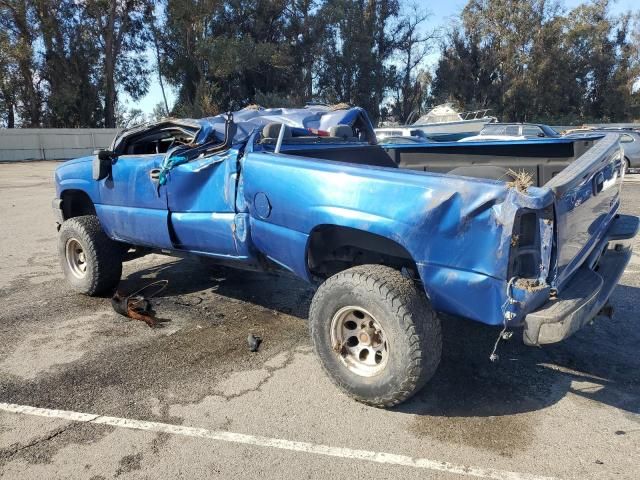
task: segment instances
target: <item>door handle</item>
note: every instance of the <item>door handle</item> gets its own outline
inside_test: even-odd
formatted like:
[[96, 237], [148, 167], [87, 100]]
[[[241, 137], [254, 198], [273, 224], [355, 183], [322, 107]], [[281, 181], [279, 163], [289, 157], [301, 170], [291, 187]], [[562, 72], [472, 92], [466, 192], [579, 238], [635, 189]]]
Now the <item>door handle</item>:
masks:
[[159, 180], [161, 169], [157, 168], [153, 168], [155, 169], [150, 170], [149, 175], [151, 179], [152, 180], [156, 181]]

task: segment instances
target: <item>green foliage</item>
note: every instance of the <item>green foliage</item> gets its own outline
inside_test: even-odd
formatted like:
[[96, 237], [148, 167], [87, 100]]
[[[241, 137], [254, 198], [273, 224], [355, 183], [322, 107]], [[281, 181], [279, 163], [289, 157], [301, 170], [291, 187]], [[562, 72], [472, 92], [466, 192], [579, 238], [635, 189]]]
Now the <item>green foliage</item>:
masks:
[[[366, 108], [375, 121], [385, 119], [404, 121], [412, 114], [424, 112], [431, 104], [452, 101], [467, 109], [491, 108], [503, 120], [543, 121], [566, 124], [587, 121], [625, 121], [639, 117], [640, 34], [637, 15], [612, 16], [609, 0], [590, 0], [567, 12], [557, 0], [468, 0], [457, 23], [442, 38], [440, 59], [434, 72], [425, 67], [425, 59], [441, 36], [424, 28], [428, 13], [417, 0], [335, 0], [0, 0], [0, 126], [111, 126], [140, 120], [139, 111], [123, 114], [122, 95], [138, 99], [146, 93], [151, 79], [159, 78], [163, 95], [165, 83], [178, 93], [169, 113], [174, 116], [201, 117], [254, 104], [265, 106], [301, 106], [310, 101], [353, 104]], [[168, 108], [161, 104], [149, 118], [162, 118]], [[147, 58], [155, 58], [152, 71]]]
[[166, 0], [166, 21], [161, 33], [163, 63], [161, 69], [169, 83], [178, 89], [178, 100], [173, 113], [196, 116], [203, 113], [204, 98], [211, 97], [207, 113], [238, 108], [254, 103], [272, 105], [301, 106], [312, 100], [360, 105], [367, 109], [374, 118], [378, 118], [384, 98], [396, 85], [396, 71], [391, 65], [392, 57], [400, 47], [395, 37], [409, 26], [401, 20], [398, 0], [272, 0], [209, 0], [202, 2], [190, 0]]
[[164, 102], [159, 102], [154, 106], [153, 110], [149, 116], [149, 121], [153, 122], [157, 122], [163, 119], [168, 117], [165, 106]]
[[610, 2], [606, 0], [593, 0], [565, 13], [558, 3], [541, 0], [469, 0], [461, 15], [461, 25], [450, 31], [435, 73], [432, 92], [434, 102], [454, 99], [467, 108], [491, 107], [498, 116], [508, 121], [542, 121], [565, 124], [588, 122], [630, 121], [638, 117], [638, 93], [634, 91], [634, 84], [639, 80], [638, 41], [630, 39], [634, 22], [629, 14], [618, 17], [610, 15]]
[[148, 39], [147, 21], [152, 11], [153, 0], [0, 0], [0, 86], [0, 112], [8, 126], [13, 126], [16, 116], [22, 126], [68, 127], [91, 126], [115, 126], [118, 92], [125, 92], [135, 99], [146, 93], [149, 84], [145, 52]]
[[[300, 57], [295, 44], [310, 41], [304, 34], [310, 34], [314, 4], [311, 0], [294, 2], [250, 0], [218, 1], [166, 0], [166, 21], [160, 33], [160, 44], [163, 52], [161, 70], [169, 83], [178, 88], [178, 100], [173, 113], [192, 116], [211, 115], [223, 110], [236, 109], [254, 101], [258, 91], [283, 96], [302, 90], [306, 72], [304, 68], [305, 59]], [[302, 103], [307, 95], [303, 93], [297, 97]]]

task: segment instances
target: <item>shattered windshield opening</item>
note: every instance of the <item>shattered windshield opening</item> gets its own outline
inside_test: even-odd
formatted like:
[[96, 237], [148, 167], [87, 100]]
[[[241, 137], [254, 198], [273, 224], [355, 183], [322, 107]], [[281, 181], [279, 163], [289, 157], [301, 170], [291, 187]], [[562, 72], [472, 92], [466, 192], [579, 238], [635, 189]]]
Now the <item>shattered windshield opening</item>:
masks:
[[167, 152], [174, 147], [193, 144], [199, 131], [199, 127], [185, 124], [181, 124], [169, 122], [161, 122], [163, 123], [138, 128], [127, 132], [124, 132], [120, 138], [116, 139], [114, 151], [120, 155], [138, 155], [161, 154]]

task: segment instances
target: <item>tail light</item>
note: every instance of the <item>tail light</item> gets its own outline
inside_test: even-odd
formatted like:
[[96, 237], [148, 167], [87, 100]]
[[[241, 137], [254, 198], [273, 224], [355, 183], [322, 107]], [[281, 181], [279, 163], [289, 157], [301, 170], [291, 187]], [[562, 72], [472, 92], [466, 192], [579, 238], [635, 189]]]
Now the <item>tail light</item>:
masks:
[[524, 209], [517, 212], [514, 222], [511, 241], [510, 266], [509, 278], [539, 279], [544, 280], [548, 275], [552, 244], [553, 218], [551, 210], [530, 210]]

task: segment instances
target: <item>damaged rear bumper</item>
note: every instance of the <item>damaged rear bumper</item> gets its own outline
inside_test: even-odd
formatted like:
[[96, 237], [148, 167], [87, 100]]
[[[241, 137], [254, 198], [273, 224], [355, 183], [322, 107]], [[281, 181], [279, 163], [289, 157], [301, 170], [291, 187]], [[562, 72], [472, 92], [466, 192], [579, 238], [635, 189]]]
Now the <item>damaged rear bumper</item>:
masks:
[[633, 238], [638, 231], [639, 220], [636, 216], [620, 215], [612, 223], [607, 233], [607, 238], [604, 244], [605, 251], [592, 266], [587, 262], [576, 272], [571, 280], [556, 297], [550, 300], [539, 309], [528, 314], [524, 321], [523, 339], [525, 344], [533, 346], [558, 342], [570, 336], [595, 317], [606, 304], [631, 257], [632, 250], [631, 245], [623, 241]]

